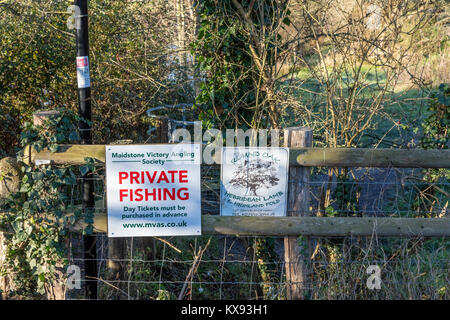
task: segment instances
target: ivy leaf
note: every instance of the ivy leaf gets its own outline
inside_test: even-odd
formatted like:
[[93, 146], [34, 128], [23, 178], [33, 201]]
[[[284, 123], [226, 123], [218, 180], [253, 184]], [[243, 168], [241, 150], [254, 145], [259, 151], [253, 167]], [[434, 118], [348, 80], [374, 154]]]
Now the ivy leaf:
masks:
[[65, 141], [66, 140], [65, 136], [61, 133], [57, 133], [56, 136], [56, 141], [59, 143], [61, 143]]
[[51, 152], [56, 152], [58, 149], [58, 144], [50, 144], [52, 145], [48, 145], [50, 146], [48, 147]]
[[440, 91], [444, 93], [445, 93], [450, 89], [450, 85], [447, 83], [441, 83], [438, 88], [439, 88]]
[[75, 215], [69, 215], [71, 216], [67, 216], [66, 219], [68, 224], [73, 225], [76, 223], [76, 219]]
[[450, 98], [449, 96], [441, 95], [438, 98], [438, 102], [444, 105], [445, 106], [450, 106]]
[[83, 235], [92, 235], [93, 233], [93, 226], [91, 225], [86, 226], [83, 230]]
[[20, 223], [20, 222], [16, 220], [12, 222], [11, 225], [14, 231], [17, 233], [21, 230]]
[[90, 170], [90, 165], [83, 165], [79, 167], [79, 169], [81, 173], [83, 176], [87, 174]]
[[29, 265], [32, 269], [36, 267], [37, 263], [36, 259], [31, 259], [29, 263]]
[[25, 232], [28, 236], [29, 235], [33, 232], [33, 228], [30, 224], [30, 226], [28, 226], [25, 228]]
[[74, 177], [70, 176], [71, 177], [65, 177], [63, 181], [64, 184], [71, 185], [75, 185], [76, 183], [76, 179]]
[[200, 29], [198, 33], [197, 40], [201, 40], [204, 36], [205, 32], [203, 28], [201, 29]]
[[38, 152], [39, 152], [43, 149], [43, 145], [42, 141], [37, 141], [39, 142], [35, 142], [33, 145], [33, 148]]
[[31, 185], [27, 183], [23, 183], [21, 186], [20, 190], [18, 191], [21, 192], [26, 193], [30, 191], [31, 189]]
[[76, 131], [72, 131], [69, 135], [68, 139], [70, 140], [68, 141], [74, 142], [72, 141], [77, 141], [79, 140], [79, 136], [77, 132]]

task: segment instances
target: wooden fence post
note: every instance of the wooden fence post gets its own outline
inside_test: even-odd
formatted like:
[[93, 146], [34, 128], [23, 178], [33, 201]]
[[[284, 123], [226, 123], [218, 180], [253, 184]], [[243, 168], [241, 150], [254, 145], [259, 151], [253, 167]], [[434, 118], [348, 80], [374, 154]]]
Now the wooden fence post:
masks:
[[[0, 160], [0, 202], [2, 198], [7, 198], [14, 193], [19, 192], [20, 188], [20, 184], [22, 175], [19, 164], [15, 158], [7, 157]], [[0, 276], [0, 300], [6, 300], [8, 297], [8, 291], [15, 289], [11, 277], [7, 272], [6, 275]], [[6, 242], [4, 235], [1, 231], [0, 233], [0, 266], [4, 265], [6, 258], [7, 251]]]
[[[107, 266], [109, 274], [108, 277], [112, 284], [122, 290], [126, 284], [122, 282], [116, 284], [115, 281], [122, 281], [126, 280], [126, 269], [125, 264], [122, 259], [126, 258], [128, 244], [131, 238], [108, 238], [108, 253]], [[112, 144], [131, 144], [134, 142], [131, 140], [119, 140], [111, 143]], [[114, 299], [121, 300], [122, 293], [119, 291], [115, 294], [110, 297]], [[106, 201], [103, 202], [106, 204]]]
[[[0, 276], [0, 300], [6, 300], [8, 297], [8, 291], [10, 290], [10, 286], [9, 284], [10, 280], [7, 274], [3, 276]], [[3, 265], [6, 258], [7, 250], [5, 241], [4, 236], [2, 232], [0, 232], [0, 265]]]
[[[286, 236], [284, 240], [286, 281], [286, 287], [287, 299], [292, 300], [298, 300], [304, 298], [306, 286], [306, 271], [305, 258], [300, 252], [297, 236]], [[290, 167], [289, 172], [287, 216], [310, 216], [309, 207], [310, 198], [309, 189], [309, 183], [310, 169], [307, 167]], [[312, 147], [312, 130], [308, 128], [292, 127], [284, 129], [284, 146], [289, 148], [302, 147]]]
[[[52, 300], [66, 300], [66, 271], [61, 264], [56, 264], [56, 271], [55, 276], [56, 278], [53, 283], [45, 286], [46, 296], [47, 294], [47, 299]], [[33, 113], [33, 125], [38, 126], [42, 125], [45, 120], [48, 120], [60, 114], [60, 112], [56, 110], [44, 110]]]

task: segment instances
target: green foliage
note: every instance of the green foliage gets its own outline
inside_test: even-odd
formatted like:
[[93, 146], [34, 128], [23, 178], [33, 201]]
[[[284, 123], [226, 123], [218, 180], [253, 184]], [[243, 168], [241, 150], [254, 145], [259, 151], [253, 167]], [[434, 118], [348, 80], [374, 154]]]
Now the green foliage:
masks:
[[[170, 4], [165, 1], [137, 2], [121, 2], [110, 0], [91, 0], [89, 5], [90, 64], [92, 91], [92, 105], [94, 126], [93, 137], [97, 144], [122, 139], [131, 139], [135, 141], [145, 141], [147, 126], [139, 120], [146, 110], [160, 104], [171, 104], [177, 101], [185, 102], [188, 98], [180, 85], [169, 81], [168, 76], [177, 66], [167, 64], [169, 59], [168, 46], [173, 38], [170, 28], [160, 23], [160, 19], [170, 11]], [[14, 154], [20, 146], [20, 133], [25, 122], [31, 121], [33, 112], [42, 108], [53, 109], [57, 106], [77, 111], [77, 92], [75, 59], [76, 53], [75, 30], [68, 29], [67, 23], [70, 16], [67, 12], [69, 2], [56, 0], [36, 1], [20, 0], [22, 1], [0, 1], [0, 33], [2, 37], [0, 44], [0, 137], [0, 156]]]
[[251, 115], [247, 107], [253, 104], [256, 96], [250, 93], [253, 83], [248, 71], [252, 66], [251, 58], [248, 54], [246, 42], [244, 26], [233, 12], [230, 1], [225, 1], [220, 7], [216, 1], [204, 1], [199, 9], [200, 22], [197, 39], [192, 45], [192, 51], [196, 56], [196, 64], [199, 71], [205, 75], [205, 81], [200, 83], [200, 91], [196, 99], [196, 104], [200, 111], [200, 118], [206, 127], [219, 126], [225, 128], [235, 121], [235, 119], [228, 119], [231, 108], [230, 102], [237, 98], [241, 100], [240, 105], [236, 107], [236, 113], [243, 112], [240, 116], [247, 120]]
[[283, 280], [279, 278], [281, 273], [280, 264], [275, 263], [280, 260], [275, 250], [275, 242], [273, 238], [263, 238], [259, 237], [254, 239], [253, 245], [255, 253], [255, 257], [258, 262], [258, 268], [261, 279], [261, 283], [263, 296], [264, 299], [273, 300], [279, 299], [282, 295], [282, 290], [281, 286], [273, 283], [279, 283]]
[[3, 4], [2, 18], [0, 22], [0, 32], [2, 36], [0, 48], [0, 134], [3, 138], [0, 142], [0, 149], [9, 155], [14, 153], [14, 147], [18, 147], [20, 142], [20, 132], [23, 124], [31, 119], [32, 112], [40, 108], [54, 105], [67, 106], [70, 101], [75, 101], [76, 96], [75, 83], [74, 54], [69, 54], [74, 51], [74, 40], [70, 33], [66, 32], [66, 15], [58, 15], [44, 14], [43, 11], [63, 11], [67, 10], [67, 4], [60, 1], [50, 4], [45, 4], [40, 1], [41, 8], [35, 3], [16, 2]]
[[[428, 115], [422, 123], [421, 127], [423, 134], [419, 144], [423, 149], [448, 149], [450, 138], [449, 132], [450, 116], [450, 85], [446, 83], [441, 83], [437, 91], [432, 93], [430, 102], [427, 109]], [[437, 211], [439, 214], [442, 209], [442, 201], [447, 198], [450, 188], [447, 184], [450, 178], [450, 169], [427, 169], [423, 170], [423, 176], [424, 184], [418, 184], [415, 189], [414, 205], [414, 209], [420, 212], [429, 212], [428, 216], [432, 216], [432, 213]], [[445, 181], [446, 183], [438, 186], [434, 184]]]
[[360, 216], [359, 208], [359, 196], [361, 188], [358, 182], [352, 180], [349, 171], [345, 170], [336, 177], [336, 188], [333, 190], [331, 198], [335, 201], [333, 204], [325, 208], [325, 216], [333, 217], [346, 216]]
[[169, 80], [169, 73], [178, 72], [180, 67], [174, 63], [170, 63], [171, 55], [169, 48], [173, 37], [171, 28], [160, 22], [172, 19], [169, 13], [172, 5], [166, 1], [135, 2], [123, 2], [111, 0], [94, 0], [89, 2], [90, 24], [89, 23], [91, 62], [91, 75], [93, 102], [94, 141], [98, 143], [114, 141], [124, 139], [130, 139], [136, 142], [144, 142], [148, 137], [146, 133], [148, 126], [141, 120], [148, 109], [163, 104], [171, 104], [193, 100], [185, 91], [183, 85]]
[[[82, 218], [82, 212], [79, 207], [68, 205], [70, 198], [70, 191], [77, 183], [77, 175], [73, 168], [66, 166], [44, 165], [37, 166], [22, 163], [23, 176], [20, 190], [17, 194], [12, 194], [2, 206], [1, 210], [7, 214], [0, 216], [0, 225], [4, 228], [10, 229], [13, 233], [5, 235], [7, 240], [7, 263], [2, 267], [14, 273], [15, 287], [16, 291], [10, 294], [28, 297], [40, 297], [45, 293], [45, 289], [55, 278], [55, 272], [66, 264], [66, 242], [68, 238], [69, 229]], [[22, 147], [29, 145], [37, 151], [47, 148], [55, 151], [57, 144], [74, 143], [80, 141], [73, 124], [80, 119], [71, 112], [61, 110], [60, 114], [48, 120], [44, 121], [42, 125], [36, 126], [26, 123], [21, 136]], [[89, 219], [87, 231], [92, 230]], [[73, 215], [65, 215], [68, 210]]]
[[[256, 125], [255, 119], [261, 117], [263, 122], [259, 124], [268, 126], [267, 107], [267, 86], [271, 84], [261, 82], [269, 82], [264, 74], [274, 63], [276, 39], [282, 38], [280, 34], [274, 31], [278, 23], [289, 24], [289, 17], [285, 16], [281, 21], [276, 21], [276, 15], [285, 8], [284, 2], [263, 1], [259, 3], [259, 13], [254, 9], [249, 8], [249, 1], [239, 1], [243, 7], [249, 10], [247, 18], [243, 18], [235, 4], [230, 0], [222, 1], [209, 0], [202, 1], [198, 9], [200, 21], [197, 38], [191, 45], [192, 52], [196, 58], [196, 67], [204, 79], [200, 84], [199, 93], [196, 98], [196, 104], [205, 127], [215, 126], [220, 129], [239, 127], [245, 129]], [[256, 51], [264, 51], [264, 57], [256, 57]], [[256, 35], [252, 28], [259, 30], [265, 30]], [[264, 20], [260, 20], [260, 12], [264, 16]], [[260, 103], [262, 111], [257, 107]], [[258, 63], [264, 66], [259, 68]], [[250, 20], [252, 27], [248, 26]]]
[[420, 146], [425, 149], [448, 149], [449, 139], [450, 109], [450, 84], [441, 84], [439, 87], [437, 92], [433, 92], [431, 96], [431, 100], [428, 106], [427, 110], [429, 114], [422, 124], [423, 136], [420, 142]]

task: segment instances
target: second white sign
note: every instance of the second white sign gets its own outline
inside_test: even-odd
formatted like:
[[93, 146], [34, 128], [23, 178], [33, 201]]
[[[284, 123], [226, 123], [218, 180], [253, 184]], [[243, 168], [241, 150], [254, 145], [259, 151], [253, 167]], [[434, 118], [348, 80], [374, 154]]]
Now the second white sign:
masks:
[[253, 216], [286, 216], [286, 201], [288, 181], [289, 148], [226, 147], [222, 149], [221, 194], [221, 215], [226, 216], [234, 216], [238, 215]]

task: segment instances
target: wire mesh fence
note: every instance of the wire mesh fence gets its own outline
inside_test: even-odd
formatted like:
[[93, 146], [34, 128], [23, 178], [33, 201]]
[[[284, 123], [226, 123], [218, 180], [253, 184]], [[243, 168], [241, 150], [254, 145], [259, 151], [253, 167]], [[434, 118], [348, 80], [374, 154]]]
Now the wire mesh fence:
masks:
[[[286, 299], [286, 290], [284, 247], [284, 237], [278, 237], [206, 235], [198, 237], [149, 237], [147, 242], [139, 238], [123, 238], [113, 243], [104, 233], [96, 233], [98, 277], [82, 278], [81, 282], [94, 281], [98, 284], [98, 299]], [[307, 278], [303, 284], [307, 298], [314, 299], [448, 299], [450, 295], [450, 241], [445, 239], [417, 237], [409, 238], [379, 238], [375, 234], [370, 237], [299, 237], [299, 244], [306, 270]], [[394, 217], [448, 217], [448, 194], [450, 188], [446, 171], [415, 169], [394, 169], [355, 168], [351, 169], [313, 169], [311, 173], [310, 190], [311, 200], [310, 213], [317, 216]], [[220, 205], [220, 166], [204, 166], [202, 170], [202, 215], [219, 215]], [[69, 264], [79, 265], [82, 270], [86, 261], [80, 248], [81, 236], [74, 233], [71, 237], [72, 248], [68, 257]], [[103, 168], [99, 168], [94, 179], [97, 210], [105, 210], [104, 203], [105, 192]], [[71, 299], [85, 299], [84, 290], [69, 290], [68, 295]], [[71, 192], [71, 204], [81, 203], [80, 192], [77, 186]], [[374, 275], [369, 270], [370, 265], [379, 268], [379, 287], [374, 281]], [[111, 255], [112, 245], [122, 245], [121, 257]]]

